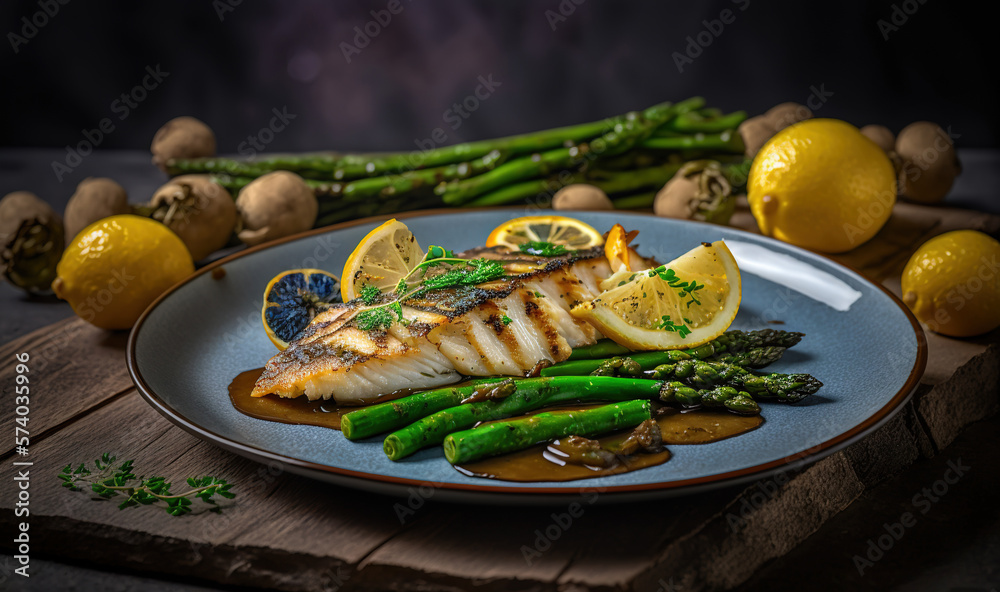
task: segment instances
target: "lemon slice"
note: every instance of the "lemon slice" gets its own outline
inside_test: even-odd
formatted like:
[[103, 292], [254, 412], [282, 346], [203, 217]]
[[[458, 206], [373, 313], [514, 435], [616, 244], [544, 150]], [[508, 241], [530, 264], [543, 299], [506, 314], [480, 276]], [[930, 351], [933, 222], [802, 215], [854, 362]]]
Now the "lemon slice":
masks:
[[630, 256], [628, 245], [627, 233], [621, 224], [615, 224], [608, 233], [604, 247], [605, 255], [608, 260], [613, 273], [625, 270], [631, 271]]
[[729, 327], [737, 313], [741, 298], [741, 282], [739, 270], [735, 260], [723, 241], [710, 244], [705, 243], [667, 264], [650, 270], [638, 271], [623, 280], [622, 284], [602, 292], [597, 299], [575, 306], [570, 313], [591, 323], [607, 337], [619, 344], [634, 350], [662, 350], [694, 347], [717, 337]]
[[341, 294], [345, 303], [360, 295], [362, 286], [373, 285], [383, 292], [393, 292], [400, 280], [405, 276], [422, 260], [424, 253], [414, 237], [405, 224], [395, 219], [391, 219], [373, 230], [365, 236], [348, 258], [342, 274]]
[[542, 215], [516, 218], [502, 224], [494, 229], [489, 236], [486, 243], [486, 247], [501, 246], [517, 249], [519, 245], [533, 241], [550, 243], [574, 250], [594, 247], [604, 244], [604, 238], [596, 229], [577, 219], [556, 215]]
[[263, 305], [261, 312], [262, 322], [268, 337], [278, 349], [285, 350], [289, 344], [309, 323], [319, 313], [329, 308], [332, 303], [340, 300], [339, 281], [335, 276], [325, 271], [316, 269], [296, 269], [281, 272], [269, 282], [264, 292]]

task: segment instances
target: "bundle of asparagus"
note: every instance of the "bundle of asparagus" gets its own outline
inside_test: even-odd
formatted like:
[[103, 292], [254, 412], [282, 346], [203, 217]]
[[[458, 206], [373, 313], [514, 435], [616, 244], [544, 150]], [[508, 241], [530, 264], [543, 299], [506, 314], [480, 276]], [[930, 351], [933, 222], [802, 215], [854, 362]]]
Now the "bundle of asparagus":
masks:
[[[549, 438], [557, 430], [561, 435], [603, 433], [625, 426], [630, 427], [649, 417], [649, 407], [638, 404], [652, 399], [685, 407], [715, 407], [743, 415], [760, 414], [758, 400], [794, 403], [816, 392], [823, 384], [809, 374], [756, 373], [747, 368], [760, 368], [778, 360], [787, 348], [795, 345], [804, 337], [802, 333], [766, 329], [755, 331], [732, 330], [701, 346], [684, 350], [633, 353], [607, 341], [574, 350], [570, 360], [541, 370], [541, 377], [517, 379], [480, 378], [463, 385], [430, 390], [344, 414], [341, 427], [347, 439], [358, 440], [389, 431], [382, 445], [388, 457], [396, 461], [429, 446], [444, 443], [448, 458], [467, 458], [462, 450], [475, 446], [477, 457], [505, 452]], [[630, 413], [615, 405], [586, 412], [586, 430], [579, 427], [584, 415], [535, 414], [529, 422], [499, 424], [519, 432], [518, 439], [500, 444], [488, 430], [465, 433], [481, 422], [503, 420], [547, 407], [566, 403], [618, 402], [627, 405]], [[483, 397], [474, 396], [485, 388], [499, 391]], [[485, 443], [478, 440], [485, 433]]]
[[600, 121], [496, 139], [458, 144], [419, 152], [355, 154], [329, 152], [280, 155], [249, 160], [216, 157], [167, 160], [165, 169], [172, 175], [207, 173], [234, 195], [257, 177], [279, 170], [291, 171], [301, 176], [319, 199], [317, 227], [353, 218], [435, 206], [490, 206], [521, 203], [533, 199], [546, 207], [553, 193], [563, 186], [582, 182], [597, 186], [614, 199], [614, 205], [621, 209], [651, 207], [655, 193], [690, 159], [718, 160], [737, 186], [745, 178], [749, 163], [744, 158], [744, 144], [736, 129], [747, 117], [743, 111], [723, 115], [718, 109], [706, 108], [704, 99], [696, 97], [676, 103], [666, 103]]

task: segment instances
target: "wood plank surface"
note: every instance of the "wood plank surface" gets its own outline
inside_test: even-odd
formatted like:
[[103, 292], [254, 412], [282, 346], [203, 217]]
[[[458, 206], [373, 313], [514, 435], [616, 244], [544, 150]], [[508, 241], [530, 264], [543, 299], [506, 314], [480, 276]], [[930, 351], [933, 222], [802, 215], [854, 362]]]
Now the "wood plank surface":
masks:
[[[248, 461], [190, 436], [145, 404], [131, 386], [124, 364], [124, 336], [96, 330], [77, 320], [67, 320], [0, 347], [5, 360], [24, 350], [32, 355], [32, 549], [47, 556], [277, 590], [651, 590], [723, 590], [739, 584], [765, 563], [788, 552], [865, 492], [922, 457], [940, 453], [968, 424], [996, 413], [1000, 401], [1000, 331], [972, 340], [956, 340], [928, 333], [929, 368], [915, 397], [890, 421], [867, 439], [806, 468], [791, 459], [785, 471], [754, 483], [671, 500], [623, 505], [600, 505], [601, 492], [584, 487], [577, 503], [548, 507], [467, 506], [437, 502], [433, 488], [416, 489], [404, 500], [355, 491], [291, 475], [278, 463], [267, 466]], [[59, 487], [54, 475], [66, 462], [93, 459], [109, 450], [174, 479], [201, 474], [219, 474], [236, 484], [237, 500], [223, 511], [176, 518], [151, 508], [122, 510]], [[880, 236], [851, 256], [864, 273], [889, 278], [885, 285], [898, 293], [897, 273], [915, 243], [945, 229], [973, 225], [1000, 230], [996, 217], [900, 204], [891, 236]], [[13, 528], [12, 481], [3, 479], [0, 526]], [[13, 386], [13, 364], [5, 363], [0, 372], [5, 400]], [[13, 418], [5, 412], [1, 424], [9, 431]]]
[[[29, 384], [32, 395], [29, 427], [33, 441], [39, 440], [56, 427], [133, 386], [125, 367], [124, 348], [128, 333], [102, 331], [75, 316], [36, 331], [20, 339], [0, 346], [0, 392], [4, 401], [14, 401], [16, 365], [16, 354], [29, 353]], [[6, 434], [13, 432], [14, 414], [5, 409], [0, 418], [0, 429]], [[0, 449], [0, 459], [12, 455], [13, 439], [6, 439]]]

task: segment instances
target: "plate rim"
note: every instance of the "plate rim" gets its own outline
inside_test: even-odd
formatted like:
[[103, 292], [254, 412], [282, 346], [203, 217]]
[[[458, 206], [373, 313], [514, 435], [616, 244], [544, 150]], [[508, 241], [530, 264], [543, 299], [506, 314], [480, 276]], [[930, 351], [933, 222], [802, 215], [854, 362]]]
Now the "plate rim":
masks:
[[[209, 263], [165, 291], [147, 307], [130, 331], [126, 348], [126, 363], [129, 375], [141, 397], [152, 407], [174, 424], [201, 439], [252, 460], [278, 461], [293, 471], [310, 477], [347, 483], [349, 487], [362, 488], [365, 481], [383, 487], [395, 487], [406, 493], [405, 488], [430, 486], [443, 493], [495, 496], [504, 493], [504, 498], [559, 499], [581, 489], [588, 489], [586, 485], [554, 487], [498, 486], [487, 483], [451, 483], [375, 474], [332, 466], [296, 458], [237, 441], [202, 426], [175, 410], [156, 394], [143, 377], [136, 358], [137, 338], [146, 320], [161, 303], [182, 287], [200, 276], [237, 259], [290, 242], [356, 226], [385, 220], [490, 211], [524, 211], [523, 207], [458, 208], [438, 208], [367, 217], [313, 229], [250, 247]], [[928, 352], [926, 336], [919, 322], [901, 300], [884, 286], [871, 280], [862, 272], [827, 255], [785, 243], [781, 244], [824, 259], [857, 275], [865, 282], [881, 290], [904, 314], [910, 323], [917, 341], [916, 361], [903, 385], [889, 401], [864, 421], [850, 429], [804, 451], [768, 462], [722, 473], [675, 481], [601, 487], [601, 495], [619, 496], [658, 492], [676, 495], [744, 483], [754, 478], [763, 478], [780, 470], [784, 466], [806, 466], [822, 459], [865, 437], [882, 425], [901, 409], [918, 385], [925, 371]], [[724, 227], [728, 230], [760, 238], [770, 238], [738, 228]], [[629, 215], [657, 217], [651, 213], [629, 211]], [[706, 222], [683, 220], [687, 223], [715, 226]]]

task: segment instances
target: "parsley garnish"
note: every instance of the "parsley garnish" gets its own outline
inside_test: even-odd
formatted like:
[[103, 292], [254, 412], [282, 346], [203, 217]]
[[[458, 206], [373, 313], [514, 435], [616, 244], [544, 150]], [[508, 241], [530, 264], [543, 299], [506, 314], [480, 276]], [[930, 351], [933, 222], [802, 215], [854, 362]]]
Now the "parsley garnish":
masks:
[[389, 304], [368, 309], [360, 312], [355, 318], [358, 328], [366, 331], [382, 329], [386, 329], [396, 320], [403, 322], [402, 307], [399, 301], [395, 301]]
[[570, 252], [562, 245], [558, 245], [550, 242], [538, 241], [529, 241], [529, 242], [521, 244], [518, 247], [521, 252], [531, 255], [549, 257], [564, 255]]
[[375, 286], [370, 284], [365, 284], [360, 291], [360, 297], [365, 304], [372, 305], [376, 303], [381, 295], [381, 291]]
[[513, 320], [505, 314], [504, 313], [501, 317], [501, 321], [505, 326], [510, 324]]
[[692, 304], [701, 304], [695, 292], [705, 287], [704, 283], [699, 285], [695, 280], [688, 282], [684, 282], [679, 279], [673, 270], [662, 265], [647, 272], [649, 277], [659, 276], [661, 280], [667, 282], [670, 287], [676, 289], [682, 298], [691, 298], [686, 304], [689, 308]]
[[657, 327], [660, 329], [671, 332], [677, 332], [680, 338], [684, 339], [691, 333], [691, 329], [686, 324], [676, 324], [672, 322], [669, 315], [663, 315], [661, 324]]

